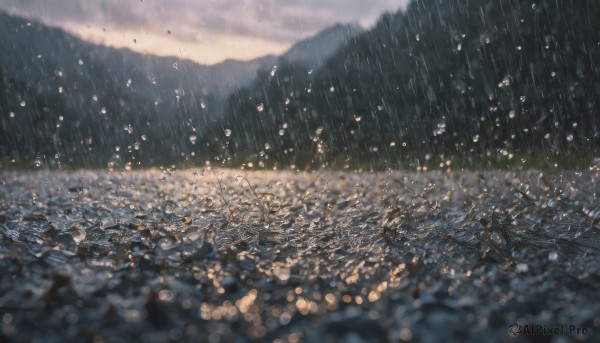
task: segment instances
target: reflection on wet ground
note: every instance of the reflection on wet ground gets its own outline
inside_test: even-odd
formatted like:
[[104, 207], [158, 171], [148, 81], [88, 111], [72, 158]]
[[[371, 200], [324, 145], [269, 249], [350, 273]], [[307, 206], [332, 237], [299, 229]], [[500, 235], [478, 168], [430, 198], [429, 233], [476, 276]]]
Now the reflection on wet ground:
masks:
[[0, 340], [31, 341], [209, 341], [340, 341], [363, 342], [396, 341], [508, 341], [510, 324], [573, 325], [589, 331], [576, 337], [592, 341], [600, 330], [600, 191], [597, 171], [544, 173], [531, 171], [517, 172], [342, 173], [326, 171], [313, 173], [188, 170], [121, 172], [99, 171], [53, 172], [5, 172], [0, 175]]

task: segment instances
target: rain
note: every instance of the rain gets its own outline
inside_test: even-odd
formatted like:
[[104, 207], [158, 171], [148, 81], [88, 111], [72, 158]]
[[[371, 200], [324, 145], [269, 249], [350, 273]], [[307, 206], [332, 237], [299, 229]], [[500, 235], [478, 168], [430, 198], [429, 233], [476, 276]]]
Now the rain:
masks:
[[0, 341], [15, 342], [413, 342], [600, 341], [600, 0], [420, 0], [234, 1], [146, 0], [138, 2], [0, 1]]

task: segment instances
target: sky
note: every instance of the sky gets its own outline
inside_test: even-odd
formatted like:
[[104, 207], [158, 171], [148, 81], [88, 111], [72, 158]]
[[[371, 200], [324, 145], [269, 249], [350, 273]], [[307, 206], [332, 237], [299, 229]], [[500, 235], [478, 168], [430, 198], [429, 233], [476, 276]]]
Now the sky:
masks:
[[84, 39], [97, 43], [120, 48], [128, 48], [135, 51], [164, 56], [177, 56], [205, 64], [213, 64], [228, 59], [248, 60], [269, 54], [282, 54], [296, 41], [307, 38], [336, 23], [358, 23], [367, 28], [371, 27], [385, 10], [393, 12], [405, 8], [409, 0], [0, 0], [0, 9], [10, 13], [41, 21], [48, 25], [60, 27]]

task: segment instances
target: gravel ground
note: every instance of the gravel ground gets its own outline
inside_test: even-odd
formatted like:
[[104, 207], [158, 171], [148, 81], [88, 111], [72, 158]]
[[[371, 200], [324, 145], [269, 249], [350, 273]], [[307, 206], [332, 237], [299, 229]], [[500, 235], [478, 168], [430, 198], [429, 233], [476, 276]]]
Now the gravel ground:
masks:
[[[598, 341], [600, 337], [600, 172], [594, 170], [582, 172], [414, 172], [348, 173], [326, 171], [309, 173], [220, 170], [154, 170], [119, 173], [106, 171], [40, 172], [0, 172], [0, 341], [64, 342], [264, 341], [273, 342], [443, 342], [515, 341], [511, 334], [520, 330], [516, 341]], [[547, 329], [580, 330], [578, 335], [528, 336], [530, 324]]]

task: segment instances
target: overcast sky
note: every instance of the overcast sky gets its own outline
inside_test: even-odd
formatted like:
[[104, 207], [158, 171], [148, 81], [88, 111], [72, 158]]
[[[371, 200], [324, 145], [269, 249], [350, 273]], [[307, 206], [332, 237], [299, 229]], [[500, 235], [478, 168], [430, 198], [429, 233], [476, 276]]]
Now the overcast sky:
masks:
[[12, 13], [40, 20], [47, 24], [61, 27], [83, 38], [94, 42], [117, 47], [125, 47], [141, 52], [162, 55], [175, 55], [208, 64], [216, 63], [228, 58], [237, 59], [249, 59], [268, 54], [281, 54], [294, 43], [338, 22], [358, 22], [364, 27], [371, 27], [383, 11], [395, 11], [405, 7], [409, 0], [0, 0], [0, 8]]

